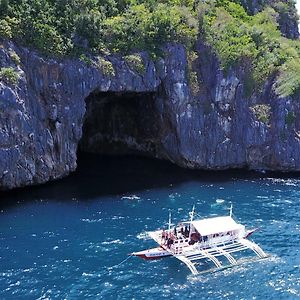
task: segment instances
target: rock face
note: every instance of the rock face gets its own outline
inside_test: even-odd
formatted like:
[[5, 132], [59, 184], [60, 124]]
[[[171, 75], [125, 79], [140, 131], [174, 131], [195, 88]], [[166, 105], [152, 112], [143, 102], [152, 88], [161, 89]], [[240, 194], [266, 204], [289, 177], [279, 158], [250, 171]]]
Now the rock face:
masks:
[[[146, 73], [141, 76], [130, 69], [125, 62], [115, 57], [111, 58], [115, 71], [113, 78], [104, 74], [103, 70], [94, 67], [90, 67], [78, 60], [59, 62], [51, 59], [47, 60], [26, 49], [18, 49], [11, 43], [6, 43], [0, 50], [0, 67], [14, 66], [20, 76], [18, 86], [13, 86], [2, 80], [0, 86], [0, 189], [6, 189], [40, 183], [65, 176], [76, 169], [76, 156], [78, 144], [82, 135], [83, 120], [85, 112], [85, 98], [95, 91], [128, 92], [144, 92], [148, 93], [156, 90], [160, 82], [153, 63], [148, 60]], [[17, 53], [21, 59], [21, 64], [17, 67], [12, 58], [11, 53]]]
[[[244, 73], [240, 70], [233, 70], [227, 74], [223, 73], [216, 58], [199, 40], [196, 56], [191, 67], [188, 63], [185, 48], [175, 44], [166, 46], [164, 58], [154, 63], [145, 55], [140, 55], [145, 68], [141, 70], [117, 56], [102, 58], [102, 66], [89, 65], [79, 60], [70, 60], [58, 61], [42, 58], [34, 52], [21, 48], [9, 43], [0, 48], [0, 62], [2, 67], [14, 66], [20, 76], [18, 84], [14, 86], [2, 81], [0, 85], [0, 189], [7, 189], [45, 182], [65, 176], [76, 169], [76, 157], [78, 146], [84, 151], [100, 153], [138, 153], [169, 160], [183, 167], [199, 169], [217, 169], [242, 168], [290, 171], [300, 170], [300, 95], [290, 98], [279, 98], [274, 94], [271, 79], [259, 94], [248, 95], [242, 79]], [[21, 58], [20, 67], [14, 63], [11, 54], [14, 50]], [[110, 73], [106, 70], [103, 66], [110, 66]]]

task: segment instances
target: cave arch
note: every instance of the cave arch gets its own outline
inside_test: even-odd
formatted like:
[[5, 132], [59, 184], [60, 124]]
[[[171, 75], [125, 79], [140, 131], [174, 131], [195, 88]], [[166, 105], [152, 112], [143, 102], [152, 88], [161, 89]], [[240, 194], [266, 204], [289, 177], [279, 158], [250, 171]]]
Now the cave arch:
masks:
[[158, 150], [160, 125], [160, 115], [157, 109], [156, 97], [156, 93], [152, 92], [103, 92], [95, 90], [85, 99], [86, 105], [86, 111], [83, 124], [82, 136], [79, 147], [80, 151], [85, 152], [104, 154], [116, 154], [120, 155], [131, 154], [140, 154], [150, 156], [156, 156]]

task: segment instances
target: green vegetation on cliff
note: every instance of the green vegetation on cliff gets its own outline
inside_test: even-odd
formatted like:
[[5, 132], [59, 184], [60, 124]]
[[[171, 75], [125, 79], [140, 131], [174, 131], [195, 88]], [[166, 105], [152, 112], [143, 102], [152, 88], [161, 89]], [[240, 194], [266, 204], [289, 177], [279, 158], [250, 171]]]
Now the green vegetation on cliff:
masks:
[[146, 50], [156, 54], [162, 44], [169, 41], [176, 41], [189, 45], [196, 39], [198, 28], [197, 20], [192, 14], [192, 2], [172, 0], [168, 1], [150, 0], [146, 1], [126, 0], [64, 0], [60, 1], [48, 0], [0, 0], [0, 36], [17, 40], [51, 55], [65, 55], [76, 54], [87, 51], [108, 53], [113, 52], [128, 53], [132, 50]]
[[282, 97], [291, 95], [298, 91], [300, 87], [300, 44], [299, 40], [291, 40], [283, 37], [279, 30], [277, 21], [279, 17], [277, 12], [269, 6], [262, 11], [253, 16], [248, 15], [243, 8], [243, 7], [230, 1], [215, 1], [218, 3], [222, 2], [222, 5], [218, 4], [202, 4], [200, 10], [200, 20], [204, 40], [213, 47], [219, 58], [224, 69], [229, 69], [233, 66], [238, 67], [243, 69], [245, 73], [245, 80], [250, 89], [249, 94], [251, 94], [253, 88], [259, 88], [264, 83], [267, 78], [273, 74], [277, 74], [275, 86], [276, 93]]
[[[259, 13], [251, 15], [252, 1], [234, 0], [82, 0], [0, 0], [0, 37], [4, 38], [13, 39], [18, 42], [38, 49], [47, 55], [61, 56], [70, 55], [80, 56], [82, 60], [87, 61], [89, 53], [97, 54], [122, 53], [131, 59], [136, 58], [132, 53], [144, 50], [149, 52], [154, 57], [160, 54], [161, 46], [168, 42], [178, 42], [184, 44], [188, 49], [193, 48], [195, 41], [199, 37], [209, 44], [220, 59], [222, 67], [227, 70], [233, 67], [242, 68], [245, 72], [245, 83], [250, 95], [254, 87], [258, 88], [270, 75], [276, 75], [275, 91], [281, 96], [288, 96], [298, 91], [300, 86], [300, 45], [299, 41], [287, 39], [281, 34], [278, 24], [295, 12], [293, 0], [283, 1], [259, 1], [262, 7], [266, 4], [265, 8]], [[135, 59], [137, 66], [142, 65]]]
[[19, 76], [15, 69], [11, 67], [3, 67], [5, 68], [0, 68], [0, 80], [4, 81], [6, 84], [15, 85], [18, 83], [19, 77]]

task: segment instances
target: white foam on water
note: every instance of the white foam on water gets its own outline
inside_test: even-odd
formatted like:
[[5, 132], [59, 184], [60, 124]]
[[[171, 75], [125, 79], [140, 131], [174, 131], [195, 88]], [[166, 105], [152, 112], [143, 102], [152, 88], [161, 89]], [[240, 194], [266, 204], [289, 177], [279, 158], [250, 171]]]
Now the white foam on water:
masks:
[[107, 241], [105, 241], [101, 243], [102, 245], [117, 244], [124, 244], [124, 242], [119, 239], [115, 239], [117, 240]]
[[122, 196], [121, 199], [122, 199], [125, 200], [123, 199], [132, 200], [137, 200], [142, 199], [138, 196], [133, 194], [133, 195], [126, 196]]
[[24, 269], [23, 272], [25, 273], [29, 273], [33, 271], [35, 269], [31, 268], [27, 268], [29, 269]]
[[94, 274], [90, 273], [86, 273], [84, 272], [83, 271], [82, 276], [87, 277], [94, 277]]
[[85, 218], [87, 219], [79, 219], [83, 222], [92, 223], [97, 223], [102, 221], [102, 219], [91, 219]]
[[278, 184], [278, 183], [282, 184], [286, 186], [296, 186], [300, 184], [300, 180], [298, 179], [290, 179], [274, 178], [265, 178], [265, 180], [267, 180], [271, 182], [273, 184]]
[[225, 202], [225, 200], [223, 199], [216, 199], [216, 203], [219, 204], [221, 204]]
[[148, 234], [147, 232], [141, 232], [143, 233], [139, 233], [136, 237], [141, 240], [150, 240], [151, 239]]
[[8, 286], [12, 287], [15, 286], [19, 286], [21, 283], [22, 282], [18, 281], [14, 283], [12, 283]]
[[125, 219], [125, 217], [123, 216], [114, 216], [110, 219], [114, 220]]

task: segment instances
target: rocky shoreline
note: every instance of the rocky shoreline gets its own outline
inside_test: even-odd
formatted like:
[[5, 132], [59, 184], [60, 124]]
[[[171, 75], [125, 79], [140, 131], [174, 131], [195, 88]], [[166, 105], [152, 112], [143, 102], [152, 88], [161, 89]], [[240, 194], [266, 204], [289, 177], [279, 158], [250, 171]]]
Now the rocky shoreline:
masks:
[[[260, 91], [249, 94], [244, 80], [245, 72], [242, 68], [232, 69], [226, 73], [221, 69], [218, 60], [209, 48], [199, 40], [192, 61], [182, 44], [170, 44], [165, 47], [163, 58], [153, 62], [146, 53], [135, 54], [140, 65], [121, 56], [94, 57], [92, 63], [76, 59], [55, 60], [43, 57], [34, 51], [17, 46], [11, 42], [4, 42], [0, 50], [0, 63], [2, 67], [14, 67], [19, 77], [16, 86], [4, 81], [0, 82], [0, 185], [2, 190], [42, 183], [66, 176], [76, 168], [77, 147], [86, 152], [114, 154], [139, 153], [143, 155], [165, 159], [185, 168], [198, 169], [221, 170], [233, 168], [242, 168], [281, 171], [300, 171], [300, 137], [299, 94], [286, 98], [280, 98], [275, 94], [272, 78], [267, 79]], [[18, 65], [12, 58], [12, 53], [16, 53], [21, 59]]]

